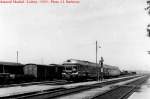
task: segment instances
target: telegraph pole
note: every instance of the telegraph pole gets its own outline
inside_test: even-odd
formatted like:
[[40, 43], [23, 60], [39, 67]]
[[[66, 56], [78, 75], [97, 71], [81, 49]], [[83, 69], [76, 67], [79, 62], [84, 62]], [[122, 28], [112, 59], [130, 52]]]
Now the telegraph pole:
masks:
[[96, 42], [96, 65], [97, 63], [97, 40]]
[[98, 51], [97, 40], [96, 42], [96, 60], [97, 72], [97, 79], [99, 82], [99, 70], [97, 62], [97, 55]]

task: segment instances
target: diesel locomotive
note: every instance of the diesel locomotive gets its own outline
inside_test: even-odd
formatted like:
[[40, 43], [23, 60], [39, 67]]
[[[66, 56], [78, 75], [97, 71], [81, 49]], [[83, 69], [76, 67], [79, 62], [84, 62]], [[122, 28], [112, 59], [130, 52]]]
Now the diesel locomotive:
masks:
[[64, 66], [62, 73], [62, 78], [68, 80], [80, 80], [93, 79], [97, 79], [98, 75], [99, 72], [99, 75], [102, 75], [107, 78], [110, 77], [115, 77], [120, 75], [121, 73], [120, 69], [119, 68], [115, 66], [111, 66], [109, 65], [103, 64], [103, 71], [104, 72], [100, 73], [101, 68], [100, 64], [97, 64], [92, 62], [80, 60], [72, 59], [70, 59], [64, 62], [63, 63], [63, 68]]

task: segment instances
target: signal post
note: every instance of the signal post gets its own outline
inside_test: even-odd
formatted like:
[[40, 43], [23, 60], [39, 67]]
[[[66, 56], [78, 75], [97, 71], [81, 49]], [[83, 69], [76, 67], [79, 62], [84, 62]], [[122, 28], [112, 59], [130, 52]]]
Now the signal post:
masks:
[[100, 66], [101, 66], [100, 71], [101, 76], [100, 77], [101, 82], [103, 79], [103, 64], [104, 60], [102, 56], [101, 59], [99, 62]]

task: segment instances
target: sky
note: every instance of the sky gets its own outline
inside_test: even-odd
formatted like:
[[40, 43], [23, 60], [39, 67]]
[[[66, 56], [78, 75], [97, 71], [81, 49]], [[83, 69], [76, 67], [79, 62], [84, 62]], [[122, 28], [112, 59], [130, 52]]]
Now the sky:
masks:
[[32, 63], [43, 64], [58, 63], [60, 64], [64, 61], [71, 58], [85, 60], [95, 62], [95, 43], [97, 39], [98, 45], [102, 48], [98, 48], [98, 60], [102, 55], [105, 63], [113, 66], [117, 66], [122, 69], [139, 70], [150, 70], [150, 57], [147, 53], [150, 49], [150, 38], [147, 37], [146, 28], [147, 24], [150, 22], [150, 18], [144, 9], [146, 6], [146, 0], [80, 0], [80, 4], [15, 4], [0, 4], [0, 61], [16, 62], [16, 52], [19, 51], [19, 62], [24, 63]]

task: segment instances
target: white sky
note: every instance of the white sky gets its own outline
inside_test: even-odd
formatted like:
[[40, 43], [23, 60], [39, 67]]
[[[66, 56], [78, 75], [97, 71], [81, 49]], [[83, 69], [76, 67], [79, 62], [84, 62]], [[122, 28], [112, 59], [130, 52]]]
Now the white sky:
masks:
[[148, 55], [146, 51], [150, 50], [150, 39], [146, 35], [146, 26], [150, 21], [150, 17], [146, 13], [144, 9], [146, 6], [146, 0], [81, 0], [79, 4], [66, 5], [62, 4], [0, 4], [0, 61], [7, 61], [16, 62], [16, 51], [19, 50], [19, 62], [24, 63], [43, 63], [47, 64], [54, 63], [61, 63], [67, 59], [71, 58], [91, 61], [95, 61], [95, 42], [97, 39], [99, 44], [102, 48], [99, 51], [98, 56], [103, 56], [106, 64], [114, 65], [118, 66], [123, 69], [150, 70], [150, 55]]

